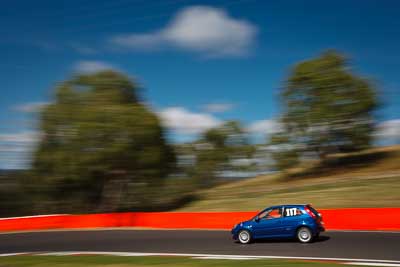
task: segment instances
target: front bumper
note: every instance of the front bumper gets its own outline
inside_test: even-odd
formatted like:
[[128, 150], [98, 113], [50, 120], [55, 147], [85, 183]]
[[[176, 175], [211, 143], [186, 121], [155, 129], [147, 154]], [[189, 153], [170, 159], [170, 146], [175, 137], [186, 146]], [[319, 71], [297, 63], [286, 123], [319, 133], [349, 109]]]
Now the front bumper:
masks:
[[237, 240], [238, 238], [238, 232], [234, 227], [231, 231], [232, 237], [233, 240]]

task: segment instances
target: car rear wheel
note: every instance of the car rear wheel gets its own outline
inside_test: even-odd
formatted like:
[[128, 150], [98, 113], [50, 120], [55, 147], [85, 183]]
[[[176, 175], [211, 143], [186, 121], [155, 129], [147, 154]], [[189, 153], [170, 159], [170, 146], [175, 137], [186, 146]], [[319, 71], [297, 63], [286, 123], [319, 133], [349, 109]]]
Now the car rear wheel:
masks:
[[239, 242], [243, 244], [247, 244], [250, 243], [251, 239], [251, 235], [249, 231], [247, 230], [241, 230], [238, 234], [238, 238]]
[[300, 242], [304, 243], [308, 243], [312, 241], [312, 234], [309, 228], [305, 227], [302, 227], [298, 229], [297, 233], [297, 237]]

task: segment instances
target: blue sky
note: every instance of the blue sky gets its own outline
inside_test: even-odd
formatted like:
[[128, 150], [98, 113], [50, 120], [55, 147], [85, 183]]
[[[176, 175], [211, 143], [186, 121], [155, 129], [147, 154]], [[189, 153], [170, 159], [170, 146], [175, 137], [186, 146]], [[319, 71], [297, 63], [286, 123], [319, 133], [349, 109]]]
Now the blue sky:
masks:
[[136, 78], [143, 88], [143, 98], [158, 112], [170, 129], [172, 139], [176, 141], [189, 140], [203, 130], [216, 125], [225, 119], [238, 119], [258, 138], [275, 127], [274, 119], [279, 114], [278, 91], [291, 66], [297, 62], [317, 55], [327, 49], [335, 49], [348, 55], [355, 72], [372, 79], [382, 93], [383, 104], [377, 116], [384, 129], [382, 134], [396, 138], [400, 127], [400, 34], [399, 1], [359, 0], [311, 1], [217, 0], [213, 1], [177, 0], [152, 1], [138, 0], [88, 0], [54, 1], [33, 1], [8, 1], [1, 4], [0, 13], [0, 70], [2, 83], [0, 109], [0, 168], [18, 168], [29, 163], [28, 152], [37, 136], [35, 129], [35, 107], [50, 101], [54, 85], [78, 71], [90, 72], [105, 68], [113, 68], [124, 72]]

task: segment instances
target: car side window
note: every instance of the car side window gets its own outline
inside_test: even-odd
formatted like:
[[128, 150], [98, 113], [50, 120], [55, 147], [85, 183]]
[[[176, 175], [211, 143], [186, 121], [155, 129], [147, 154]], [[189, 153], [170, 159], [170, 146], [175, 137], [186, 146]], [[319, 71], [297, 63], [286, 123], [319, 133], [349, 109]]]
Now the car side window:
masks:
[[301, 215], [303, 214], [301, 210], [298, 208], [293, 208], [287, 207], [289, 208], [285, 208], [284, 216], [286, 217], [297, 216]]
[[272, 219], [281, 218], [282, 216], [282, 209], [280, 208], [273, 208], [275, 209], [270, 209], [265, 211], [259, 215], [259, 218], [262, 220], [268, 220]]

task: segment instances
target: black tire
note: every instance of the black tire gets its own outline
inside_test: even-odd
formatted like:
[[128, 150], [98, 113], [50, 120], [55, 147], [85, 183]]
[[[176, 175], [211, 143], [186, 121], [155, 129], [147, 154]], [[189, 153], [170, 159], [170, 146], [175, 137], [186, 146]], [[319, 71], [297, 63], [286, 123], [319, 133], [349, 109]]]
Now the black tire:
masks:
[[313, 238], [313, 236], [311, 230], [307, 227], [300, 227], [297, 231], [297, 239], [302, 243], [308, 243], [312, 242]]
[[251, 233], [247, 230], [243, 230], [245, 229], [241, 230], [240, 230], [238, 234], [238, 241], [242, 244], [246, 244], [250, 243], [252, 239], [251, 237]]

